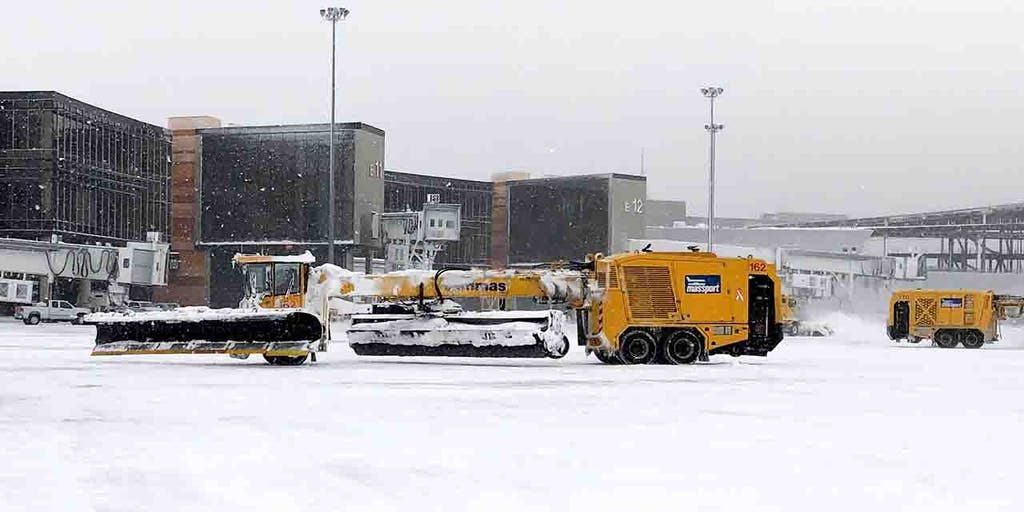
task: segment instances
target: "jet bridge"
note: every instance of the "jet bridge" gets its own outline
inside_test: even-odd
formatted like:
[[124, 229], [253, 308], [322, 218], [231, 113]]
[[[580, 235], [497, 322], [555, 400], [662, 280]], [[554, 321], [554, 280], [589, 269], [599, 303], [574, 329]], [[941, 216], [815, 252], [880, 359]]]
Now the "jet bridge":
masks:
[[112, 284], [114, 289], [132, 285], [151, 286], [166, 286], [169, 244], [155, 241], [157, 237], [152, 237], [152, 242], [128, 242], [125, 247], [65, 243], [60, 241], [43, 241], [7, 238], [0, 239], [0, 301], [20, 304], [31, 303], [36, 296], [38, 301], [50, 299], [50, 286], [58, 276], [79, 281], [78, 303], [88, 302], [91, 281], [102, 281]]

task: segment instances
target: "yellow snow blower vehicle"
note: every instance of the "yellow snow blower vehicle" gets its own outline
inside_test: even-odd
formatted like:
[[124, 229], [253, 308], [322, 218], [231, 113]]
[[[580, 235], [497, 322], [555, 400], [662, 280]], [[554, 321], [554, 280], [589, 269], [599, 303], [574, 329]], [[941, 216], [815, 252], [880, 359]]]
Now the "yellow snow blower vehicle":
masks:
[[1024, 297], [996, 294], [991, 291], [967, 290], [897, 290], [890, 299], [887, 327], [887, 333], [890, 339], [895, 341], [906, 340], [915, 344], [924, 339], [930, 339], [940, 348], [953, 348], [961, 344], [966, 348], [981, 348], [984, 343], [997, 341], [999, 337], [999, 321], [1009, 318], [1019, 318], [1024, 307]]
[[[313, 256], [265, 256], [237, 255], [234, 261], [246, 277], [246, 294], [239, 309], [182, 308], [171, 312], [91, 314], [85, 321], [97, 326], [96, 355], [200, 353], [226, 353], [239, 358], [261, 353], [271, 364], [301, 364], [312, 354], [326, 350], [331, 338], [329, 298], [362, 297], [372, 301], [371, 313], [353, 315], [346, 331], [349, 345], [358, 355], [488, 357], [563, 357], [569, 350], [568, 318], [575, 316], [578, 343], [607, 363], [643, 364], [657, 362], [685, 364], [714, 353], [764, 356], [782, 340], [780, 287], [772, 265], [750, 258], [719, 258], [709, 253], [669, 253], [639, 252], [611, 256], [591, 255], [585, 261], [506, 270], [445, 268], [435, 271], [408, 270], [374, 275], [357, 274], [329, 264], [312, 268]], [[516, 298], [530, 298], [545, 309], [529, 311], [465, 311], [459, 301], [479, 299], [502, 305]]]

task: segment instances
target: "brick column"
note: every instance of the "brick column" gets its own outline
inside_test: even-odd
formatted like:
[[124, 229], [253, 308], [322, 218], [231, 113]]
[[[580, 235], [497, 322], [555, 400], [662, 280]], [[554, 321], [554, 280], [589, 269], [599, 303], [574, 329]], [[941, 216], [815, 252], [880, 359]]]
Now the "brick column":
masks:
[[176, 302], [182, 305], [208, 305], [207, 281], [209, 270], [206, 252], [196, 247], [197, 237], [199, 182], [199, 129], [221, 127], [220, 119], [208, 116], [169, 117], [168, 126], [172, 133], [172, 164], [171, 245], [172, 259], [168, 274], [168, 287], [155, 289], [154, 299], [163, 302]]
[[531, 175], [526, 172], [512, 172], [493, 173], [492, 178], [493, 183], [491, 237], [491, 268], [503, 269], [508, 265], [508, 215], [507, 203], [508, 199], [507, 182], [520, 179], [528, 179]]

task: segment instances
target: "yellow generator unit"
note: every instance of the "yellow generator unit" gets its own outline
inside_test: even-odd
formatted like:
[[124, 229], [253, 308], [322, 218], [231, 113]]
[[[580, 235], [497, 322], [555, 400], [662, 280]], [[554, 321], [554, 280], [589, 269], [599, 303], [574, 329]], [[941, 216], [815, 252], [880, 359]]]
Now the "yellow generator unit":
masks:
[[762, 260], [747, 258], [720, 258], [711, 253], [649, 253], [642, 252], [608, 256], [595, 255], [590, 306], [578, 315], [579, 340], [604, 363], [645, 364], [658, 361], [670, 364], [687, 364], [717, 353], [764, 356], [778, 345], [783, 337], [781, 291], [774, 267]]
[[960, 343], [966, 348], [980, 348], [984, 343], [999, 340], [998, 321], [1007, 318], [1007, 312], [1013, 312], [1013, 316], [1019, 316], [1024, 297], [996, 294], [991, 291], [965, 290], [905, 290], [895, 292], [890, 299], [887, 327], [888, 338], [896, 341], [905, 340], [915, 343], [928, 338], [941, 348], [954, 348]]

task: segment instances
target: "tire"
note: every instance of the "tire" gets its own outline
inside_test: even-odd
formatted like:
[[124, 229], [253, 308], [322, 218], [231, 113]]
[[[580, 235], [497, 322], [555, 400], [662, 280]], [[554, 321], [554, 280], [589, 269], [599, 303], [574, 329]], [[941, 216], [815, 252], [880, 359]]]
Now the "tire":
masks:
[[956, 348], [958, 341], [953, 330], [944, 329], [936, 332], [934, 340], [937, 345], [942, 348]]
[[967, 330], [962, 334], [961, 341], [962, 345], [966, 348], [973, 349], [977, 349], [982, 347], [984, 343], [984, 339], [981, 333], [975, 330]]
[[650, 364], [655, 362], [658, 356], [657, 343], [653, 335], [646, 331], [640, 329], [631, 331], [620, 337], [618, 357], [624, 364]]
[[666, 363], [680, 365], [693, 363], [699, 358], [702, 348], [702, 343], [692, 331], [686, 330], [678, 330], [668, 334], [665, 338], [662, 345], [662, 358]]
[[38, 314], [30, 314], [28, 318], [26, 320], [26, 324], [31, 325], [37, 325], [41, 322], [40, 317]]
[[78, 314], [75, 319], [74, 319], [70, 322], [74, 325], [82, 325], [85, 314]]
[[613, 365], [621, 363], [617, 356], [599, 350], [595, 350], [594, 353], [597, 359], [601, 362], [605, 364], [611, 364]]
[[282, 366], [295, 366], [303, 364], [308, 359], [308, 354], [300, 356], [273, 356], [264, 354], [263, 356], [268, 364]]
[[563, 336], [559, 345], [555, 351], [551, 351], [548, 353], [548, 357], [554, 359], [559, 359], [565, 356], [568, 352], [570, 348], [570, 344], [568, 338], [565, 336]]

